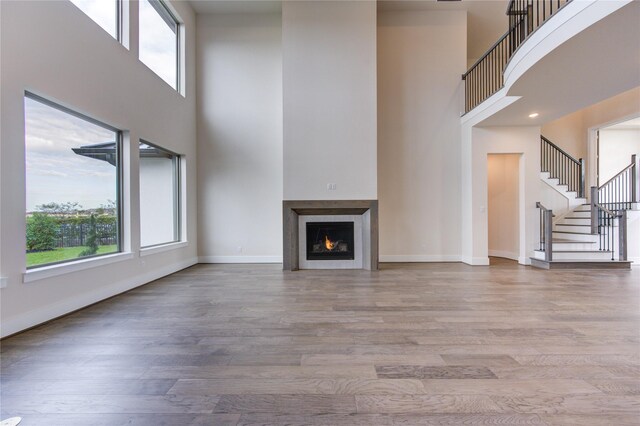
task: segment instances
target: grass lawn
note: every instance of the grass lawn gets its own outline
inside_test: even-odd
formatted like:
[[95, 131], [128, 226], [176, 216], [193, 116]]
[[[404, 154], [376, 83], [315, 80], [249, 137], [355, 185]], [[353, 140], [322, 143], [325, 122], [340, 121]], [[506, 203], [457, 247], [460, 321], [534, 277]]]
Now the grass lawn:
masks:
[[[65, 260], [76, 259], [82, 251], [86, 249], [86, 247], [81, 246], [77, 247], [60, 248], [48, 251], [27, 253], [26, 255], [27, 267], [63, 261]], [[113, 253], [117, 251], [117, 245], [106, 245], [104, 246], [99, 246], [98, 253], [96, 254], [102, 254]]]

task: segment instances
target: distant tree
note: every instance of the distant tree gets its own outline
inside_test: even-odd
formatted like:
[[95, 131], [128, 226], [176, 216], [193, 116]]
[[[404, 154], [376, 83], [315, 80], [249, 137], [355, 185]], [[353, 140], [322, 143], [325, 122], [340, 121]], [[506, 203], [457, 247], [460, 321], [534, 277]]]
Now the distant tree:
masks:
[[91, 214], [89, 222], [89, 228], [87, 236], [87, 243], [86, 241], [87, 248], [81, 252], [78, 256], [79, 257], [91, 256], [96, 254], [99, 248], [96, 221], [95, 215]]
[[76, 213], [82, 209], [82, 206], [77, 202], [71, 202], [61, 203], [52, 202], [43, 204], [36, 206], [36, 209], [42, 213], [59, 215], [64, 216], [68, 216]]
[[95, 210], [97, 214], [102, 215], [113, 215], [115, 214], [116, 206], [116, 202], [112, 200], [108, 200], [106, 204], [101, 204], [100, 207]]
[[45, 213], [34, 213], [33, 215], [27, 218], [26, 237], [28, 251], [40, 251], [53, 250], [55, 247], [58, 226], [54, 218]]

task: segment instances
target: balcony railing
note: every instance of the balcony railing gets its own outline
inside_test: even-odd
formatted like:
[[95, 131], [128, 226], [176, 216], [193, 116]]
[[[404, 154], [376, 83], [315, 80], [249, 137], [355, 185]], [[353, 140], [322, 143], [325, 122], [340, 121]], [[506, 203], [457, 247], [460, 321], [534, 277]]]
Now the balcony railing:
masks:
[[530, 34], [543, 24], [553, 15], [571, 0], [510, 0], [506, 13], [509, 17], [509, 30], [461, 77], [465, 82], [465, 99], [464, 112], [468, 112], [497, 92], [504, 86], [503, 76], [505, 68], [514, 53]]

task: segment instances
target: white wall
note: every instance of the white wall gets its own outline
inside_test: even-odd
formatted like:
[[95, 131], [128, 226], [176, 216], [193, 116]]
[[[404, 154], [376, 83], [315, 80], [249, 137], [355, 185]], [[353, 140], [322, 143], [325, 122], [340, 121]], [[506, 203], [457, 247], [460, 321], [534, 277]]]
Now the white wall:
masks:
[[577, 159], [582, 158], [586, 161], [587, 157], [587, 138], [586, 129], [584, 125], [584, 114], [581, 110], [554, 121], [547, 123], [542, 126], [541, 134], [572, 156]]
[[633, 89], [569, 114], [542, 126], [542, 134], [576, 158], [584, 158], [587, 169], [586, 178], [588, 187], [595, 185], [595, 157], [595, 140], [594, 133], [598, 128], [606, 126], [623, 119], [640, 116], [640, 86]]
[[545, 207], [552, 210], [555, 217], [553, 222], [557, 221], [571, 211], [570, 206], [569, 199], [567, 198], [551, 186], [541, 179], [540, 182], [540, 195], [539, 200], [543, 205]]
[[381, 13], [378, 18], [378, 167], [380, 231], [380, 253], [382, 261], [437, 261], [460, 260], [460, 129], [459, 106], [460, 76], [466, 69], [466, 13], [459, 11], [406, 11]]
[[614, 176], [631, 163], [631, 155], [636, 154], [640, 159], [640, 129], [602, 129], [599, 133], [599, 181], [601, 185]]
[[282, 261], [282, 201], [283, 197], [282, 148], [282, 46], [281, 18], [279, 14], [250, 15], [199, 15], [197, 47], [198, 59], [198, 180], [199, 254], [201, 262], [247, 262]]
[[[377, 199], [376, 98], [376, 1], [287, 1], [282, 4], [282, 23], [284, 98], [284, 200], [338, 199]], [[336, 190], [327, 190], [327, 183], [336, 183]]]
[[[127, 50], [69, 1], [48, 1], [4, 2], [0, 3], [1, 17], [1, 148], [2, 152], [0, 173], [2, 208], [0, 219], [1, 249], [0, 269], [9, 282], [7, 288], [1, 290], [1, 304], [2, 336], [10, 334], [178, 270], [195, 263], [197, 238], [195, 189], [196, 181], [195, 149], [196, 137], [195, 114], [195, 16], [187, 2], [176, 2], [172, 4], [186, 26], [186, 98], [176, 92], [137, 59], [137, 1], [130, 2], [131, 32], [131, 50]], [[25, 269], [24, 90], [31, 91], [125, 131], [124, 176], [124, 203], [125, 247], [130, 254], [119, 257], [116, 263], [97, 265], [105, 260], [81, 262], [95, 267], [23, 283]], [[139, 258], [138, 141], [141, 137], [185, 156], [186, 170], [184, 174], [186, 210], [183, 226], [188, 224], [186, 236], [189, 242], [175, 249]]]
[[487, 159], [487, 168], [488, 190], [487, 202], [488, 218], [488, 255], [518, 260], [519, 254], [519, 174], [520, 154], [488, 154]]
[[535, 126], [525, 127], [475, 127], [471, 124], [463, 124], [462, 155], [464, 176], [462, 191], [462, 260], [466, 263], [474, 265], [487, 265], [489, 240], [488, 233], [488, 185], [487, 154], [520, 154], [519, 175], [519, 246], [518, 263], [528, 264], [538, 242], [539, 222], [539, 214], [535, 205], [536, 201], [540, 201], [540, 161], [539, 142], [540, 128]]

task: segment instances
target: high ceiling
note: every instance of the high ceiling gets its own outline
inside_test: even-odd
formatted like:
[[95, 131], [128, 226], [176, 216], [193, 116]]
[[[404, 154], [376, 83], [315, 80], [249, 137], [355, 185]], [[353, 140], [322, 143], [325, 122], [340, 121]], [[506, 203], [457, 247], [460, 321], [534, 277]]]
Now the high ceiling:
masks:
[[[443, 10], [466, 10], [468, 14], [468, 59], [473, 61], [481, 56], [506, 32], [508, 23], [506, 12], [508, 0], [463, 0], [454, 2], [450, 1], [422, 0], [383, 0], [378, 2], [378, 11]], [[281, 1], [265, 0], [189, 0], [197, 14], [269, 13], [277, 13], [281, 11]]]
[[[631, 2], [572, 37], [535, 63], [510, 87], [507, 95], [522, 97], [506, 108], [493, 115], [481, 124], [484, 126], [529, 125], [539, 125], [553, 120], [639, 86], [640, 78], [640, 2]], [[540, 114], [534, 119], [528, 117], [533, 111]]]

